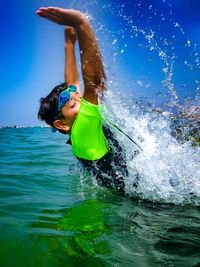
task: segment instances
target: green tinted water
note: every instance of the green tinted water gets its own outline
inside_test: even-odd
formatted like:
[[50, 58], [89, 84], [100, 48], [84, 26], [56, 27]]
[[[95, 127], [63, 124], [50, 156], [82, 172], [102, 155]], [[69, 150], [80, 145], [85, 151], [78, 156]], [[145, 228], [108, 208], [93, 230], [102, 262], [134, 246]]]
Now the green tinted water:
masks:
[[1, 128], [0, 133], [0, 216], [1, 235], [0, 240], [0, 266], [4, 267], [43, 266], [137, 266], [200, 266], [200, 220], [199, 207], [170, 205], [138, 201], [95, 185], [94, 179], [84, 172], [73, 157], [69, 147], [64, 145], [66, 137], [44, 128], [23, 128], [19, 129], [7, 128]]

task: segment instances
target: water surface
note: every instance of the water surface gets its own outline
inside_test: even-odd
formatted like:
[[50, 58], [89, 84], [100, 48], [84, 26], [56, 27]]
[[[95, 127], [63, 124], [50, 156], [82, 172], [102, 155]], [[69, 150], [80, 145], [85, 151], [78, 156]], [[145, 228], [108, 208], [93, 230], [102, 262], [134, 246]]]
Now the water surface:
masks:
[[41, 266], [139, 266], [200, 266], [200, 219], [199, 206], [191, 205], [178, 205], [144, 201], [131, 198], [101, 187], [97, 186], [94, 178], [84, 172], [72, 155], [69, 147], [65, 145], [66, 137], [57, 133], [53, 133], [47, 128], [0, 128], [0, 166], [0, 225], [1, 229], [0, 244], [0, 266], [6, 267]]

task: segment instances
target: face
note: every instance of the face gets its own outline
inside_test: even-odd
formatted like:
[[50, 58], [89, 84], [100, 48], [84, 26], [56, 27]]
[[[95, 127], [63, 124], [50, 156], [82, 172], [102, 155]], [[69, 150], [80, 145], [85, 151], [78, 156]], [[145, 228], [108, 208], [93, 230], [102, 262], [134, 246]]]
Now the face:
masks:
[[64, 118], [63, 120], [64, 120], [67, 125], [71, 127], [79, 112], [81, 101], [81, 95], [77, 92], [73, 92], [75, 93], [71, 93], [71, 96], [68, 102], [63, 106], [62, 110], [62, 114]]

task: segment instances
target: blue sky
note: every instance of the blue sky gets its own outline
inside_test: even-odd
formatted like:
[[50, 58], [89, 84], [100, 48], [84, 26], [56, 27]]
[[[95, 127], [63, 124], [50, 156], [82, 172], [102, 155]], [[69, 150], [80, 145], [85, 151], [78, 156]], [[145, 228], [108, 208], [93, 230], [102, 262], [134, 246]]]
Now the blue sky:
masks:
[[[41, 6], [56, 6], [74, 8], [79, 8], [83, 11], [89, 13], [92, 18], [91, 21], [99, 39], [107, 67], [109, 81], [114, 80], [120, 87], [132, 91], [136, 98], [147, 96], [152, 99], [157, 93], [162, 92], [162, 99], [167, 92], [168, 88], [163, 86], [165, 63], [160, 52], [165, 52], [169, 65], [174, 54], [172, 82], [180, 100], [187, 96], [194, 97], [197, 89], [200, 66], [198, 62], [200, 50], [200, 15], [200, 4], [198, 0], [151, 0], [113, 1], [109, 0], [79, 1], [75, 0], [65, 1], [35, 0], [24, 1], [8, 0], [1, 3], [0, 17], [1, 29], [1, 80], [0, 95], [1, 99], [0, 112], [0, 125], [38, 125], [37, 114], [40, 97], [46, 95], [54, 86], [63, 81], [64, 52], [63, 47], [63, 27], [54, 24], [36, 16], [35, 11]], [[148, 44], [148, 37], [153, 31], [153, 37]]]

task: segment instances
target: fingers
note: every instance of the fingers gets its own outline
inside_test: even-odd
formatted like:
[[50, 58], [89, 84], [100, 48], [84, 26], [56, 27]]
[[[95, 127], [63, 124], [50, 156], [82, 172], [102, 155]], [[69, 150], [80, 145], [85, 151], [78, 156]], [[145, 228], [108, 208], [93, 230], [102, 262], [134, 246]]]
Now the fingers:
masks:
[[37, 15], [39, 15], [41, 17], [45, 18], [54, 22], [59, 23], [58, 18], [58, 17], [53, 14], [46, 12], [38, 12]]
[[54, 11], [58, 9], [59, 8], [48, 7], [41, 7], [37, 10], [40, 11], [49, 11], [56, 12]]
[[58, 16], [60, 15], [59, 12], [58, 12], [53, 9], [48, 8], [44, 7], [39, 8], [36, 12], [37, 15], [48, 15], [46, 14]]
[[40, 9], [36, 11], [36, 14], [41, 17], [45, 18], [56, 23], [61, 24], [61, 18], [59, 13], [55, 12], [55, 11], [48, 8], [43, 8], [44, 7], [40, 8]]
[[73, 27], [69, 26], [64, 26], [65, 31], [72, 31], [73, 29]]
[[68, 9], [64, 9], [55, 7], [40, 7], [36, 12], [36, 14], [40, 16], [53, 21], [59, 24], [64, 25], [75, 26], [79, 24], [84, 20], [86, 20], [86, 18], [80, 11]]
[[59, 8], [53, 7], [41, 7], [36, 11], [36, 15], [37, 14], [41, 12], [47, 12], [53, 14], [57, 14], [57, 15], [62, 13], [66, 11], [66, 9]]
[[42, 8], [44, 7], [41, 8], [38, 10], [36, 12], [37, 15], [44, 14], [53, 14], [58, 16], [58, 13], [52, 10], [49, 10], [49, 8]]
[[70, 26], [65, 26], [64, 29], [64, 33], [65, 41], [69, 40], [68, 39], [68, 36], [70, 32], [71, 28]]
[[72, 36], [76, 35], [76, 31], [75, 31], [74, 27], [70, 26], [65, 26], [64, 29], [65, 34], [68, 35], [72, 35]]
[[51, 11], [55, 13], [66, 13], [64, 12], [69, 11], [69, 9], [66, 9], [54, 7], [50, 7], [46, 8], [50, 11]]
[[65, 41], [66, 43], [70, 42], [68, 43], [73, 43], [73, 44], [75, 43], [77, 39], [76, 32], [74, 28], [70, 26], [66, 26], [64, 30]]

